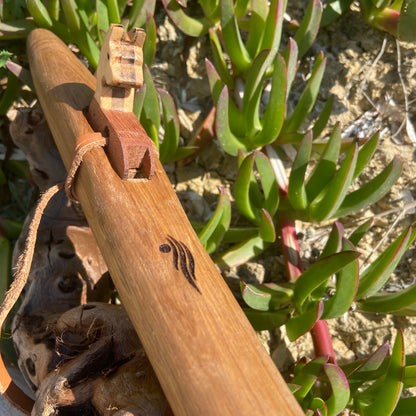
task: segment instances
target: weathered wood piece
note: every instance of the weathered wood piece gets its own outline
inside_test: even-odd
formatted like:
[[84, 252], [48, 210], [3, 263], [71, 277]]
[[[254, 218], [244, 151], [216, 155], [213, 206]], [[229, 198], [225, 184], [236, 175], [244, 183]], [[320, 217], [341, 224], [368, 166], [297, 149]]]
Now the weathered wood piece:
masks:
[[104, 109], [131, 112], [133, 108], [134, 96], [134, 88], [138, 88], [142, 86], [143, 82], [143, 73], [142, 69], [143, 61], [143, 53], [142, 48], [146, 37], [145, 32], [141, 29], [133, 28], [130, 32], [126, 33], [122, 25], [113, 24], [110, 27], [104, 39], [97, 70], [97, 88], [94, 96], [100, 107]]
[[72, 409], [72, 414], [91, 415], [160, 416], [170, 414], [166, 399], [147, 358], [142, 346], [123, 307], [119, 305], [112, 305], [96, 303], [89, 303], [65, 312], [50, 328], [55, 341], [55, 357], [58, 369], [51, 371], [45, 366], [44, 373], [49, 373], [43, 379], [37, 394], [37, 398], [32, 414], [46, 416], [59, 414], [59, 408]]
[[[79, 205], [69, 202], [64, 192], [57, 194], [46, 207], [37, 234], [37, 241], [23, 300], [16, 314], [12, 327], [12, 336], [18, 358], [19, 367], [28, 385], [35, 391], [49, 371], [53, 371], [54, 337], [48, 325], [57, 321], [60, 314], [74, 307], [92, 300], [108, 302], [113, 291], [106, 265]], [[43, 114], [39, 109], [19, 108], [10, 126], [10, 133], [14, 142], [26, 155], [34, 181], [42, 192], [66, 179], [66, 171]], [[28, 216], [13, 252], [12, 269], [15, 270], [18, 259], [23, 252], [30, 223], [33, 215], [33, 211]], [[9, 398], [16, 407], [27, 402], [26, 414], [30, 414], [30, 402], [23, 392], [14, 389], [17, 395]], [[5, 380], [0, 377], [0, 385]]]
[[[155, 174], [152, 180], [135, 183], [123, 181], [115, 173], [102, 149], [95, 149], [85, 155], [75, 186], [75, 190], [129, 316], [138, 334], [175, 415], [250, 415], [303, 415], [302, 411], [229, 290], [215, 266], [199, 241], [184, 213], [160, 162], [155, 159]], [[66, 167], [70, 165], [72, 152], [77, 138], [93, 131], [82, 112], [94, 97], [95, 79], [58, 38], [46, 30], [36, 29], [28, 37], [28, 52], [32, 73], [38, 96]]]

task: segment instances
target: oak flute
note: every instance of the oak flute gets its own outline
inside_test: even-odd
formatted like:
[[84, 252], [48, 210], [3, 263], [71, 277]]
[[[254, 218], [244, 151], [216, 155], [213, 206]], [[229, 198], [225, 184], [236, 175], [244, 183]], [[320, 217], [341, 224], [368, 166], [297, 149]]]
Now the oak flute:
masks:
[[[175, 415], [248, 415], [303, 415], [302, 411], [237, 303], [192, 228], [159, 161], [155, 160], [155, 173], [153, 179], [136, 183], [122, 181], [112, 168], [103, 149], [95, 149], [86, 154], [76, 179], [75, 190], [110, 272], [121, 299], [146, 351]], [[82, 64], [56, 36], [44, 29], [35, 29], [29, 36], [27, 45], [31, 71], [38, 97], [65, 165], [69, 169], [76, 139], [93, 131], [84, 114], [94, 94], [96, 80]]]

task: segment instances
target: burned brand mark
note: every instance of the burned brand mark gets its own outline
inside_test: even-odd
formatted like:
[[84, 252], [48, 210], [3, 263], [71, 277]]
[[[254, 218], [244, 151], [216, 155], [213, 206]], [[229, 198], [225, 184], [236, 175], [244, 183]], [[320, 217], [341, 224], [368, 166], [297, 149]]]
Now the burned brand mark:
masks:
[[173, 264], [176, 270], [180, 270], [187, 280], [192, 286], [195, 289], [201, 294], [199, 289], [196, 284], [195, 268], [195, 264], [194, 259], [192, 254], [188, 248], [185, 244], [168, 235], [167, 238], [168, 243], [163, 244], [159, 246], [159, 251], [163, 253], [168, 253], [172, 252], [173, 260]]

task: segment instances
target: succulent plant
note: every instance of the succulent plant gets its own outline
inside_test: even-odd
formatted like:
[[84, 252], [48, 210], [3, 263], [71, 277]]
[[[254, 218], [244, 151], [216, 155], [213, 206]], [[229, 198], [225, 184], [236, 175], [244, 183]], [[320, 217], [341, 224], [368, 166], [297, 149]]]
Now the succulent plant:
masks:
[[[415, 16], [416, 12], [416, 3], [412, 0], [360, 0], [359, 2], [363, 17], [367, 22], [378, 29], [389, 33], [403, 41], [414, 42], [416, 39], [416, 32], [414, 25], [416, 20]], [[323, 24], [328, 24], [336, 19], [350, 7], [353, 2], [352, 0], [330, 0], [326, 2], [323, 17]]]
[[[218, 203], [210, 221], [196, 226], [201, 241], [221, 270], [237, 266], [263, 253], [280, 239], [286, 267], [287, 281], [258, 284], [241, 283], [241, 295], [247, 306], [243, 309], [256, 331], [284, 326], [291, 341], [310, 331], [315, 346], [315, 358], [298, 361], [290, 387], [307, 415], [336, 415], [348, 408], [362, 415], [409, 415], [414, 413], [415, 397], [400, 398], [402, 389], [416, 386], [416, 358], [404, 355], [403, 334], [398, 331], [390, 356], [388, 343], [381, 344], [368, 358], [341, 365], [337, 363], [326, 321], [340, 317], [353, 308], [365, 312], [409, 316], [416, 315], [416, 284], [392, 293], [385, 290], [390, 276], [416, 236], [416, 225], [409, 226], [366, 268], [360, 260], [359, 248], [361, 237], [370, 230], [372, 220], [365, 221], [347, 236], [339, 218], [359, 212], [380, 199], [388, 192], [401, 173], [403, 163], [397, 156], [379, 173], [359, 187], [354, 187], [369, 164], [379, 142], [379, 134], [364, 139], [342, 138], [340, 124], [328, 128], [332, 105], [331, 97], [316, 119], [310, 120], [325, 72], [326, 59], [322, 53], [310, 58], [313, 65], [300, 94], [294, 101], [294, 87], [301, 88], [297, 75], [300, 61], [311, 47], [322, 23], [327, 24], [350, 7], [352, 0], [310, 1], [303, 19], [287, 42], [281, 46], [287, 0], [201, 0], [197, 2], [182, 0], [161, 0], [166, 12], [181, 31], [190, 36], [207, 36], [211, 46], [213, 61], [206, 60], [206, 69], [213, 105], [198, 138], [180, 147], [179, 121], [174, 100], [167, 91], [155, 87], [149, 70], [155, 53], [156, 31], [153, 15], [155, 8], [155, 0], [118, 1], [100, 0], [94, 4], [77, 0], [54, 1], [28, 0], [26, 9], [11, 9], [6, 2], [1, 12], [0, 39], [18, 40], [35, 27], [49, 28], [67, 42], [76, 43], [92, 68], [96, 67], [103, 32], [113, 23], [146, 27], [144, 84], [136, 95], [134, 112], [158, 148], [161, 162], [186, 160], [202, 150], [208, 140], [217, 139], [225, 152], [238, 160], [238, 171], [233, 190], [233, 198], [220, 186]], [[404, 40], [413, 41], [414, 1], [360, 0], [364, 19]], [[294, 221], [315, 223], [334, 221], [326, 243], [316, 262], [304, 270]], [[20, 86], [19, 81], [30, 83], [27, 73], [13, 59], [10, 53], [4, 52], [0, 58], [0, 70], [6, 66], [17, 76], [9, 76], [7, 87], [0, 100], [0, 114], [6, 113]], [[1, 259], [9, 259], [11, 231], [16, 224], [0, 218], [0, 241]], [[246, 221], [244, 226], [230, 226], [233, 206]], [[2, 284], [9, 279], [6, 262], [1, 262], [0, 269]], [[289, 161], [284, 150], [290, 145], [296, 156]]]

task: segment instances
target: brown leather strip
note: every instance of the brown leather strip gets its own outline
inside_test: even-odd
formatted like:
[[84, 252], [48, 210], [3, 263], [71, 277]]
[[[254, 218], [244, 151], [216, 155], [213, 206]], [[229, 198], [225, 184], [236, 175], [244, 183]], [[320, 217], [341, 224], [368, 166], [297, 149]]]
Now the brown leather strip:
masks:
[[82, 161], [84, 155], [89, 151], [95, 148], [104, 147], [107, 143], [107, 139], [100, 134], [95, 132], [93, 133], [89, 133], [82, 136], [77, 139], [73, 155], [72, 163], [67, 176], [65, 184], [65, 190], [67, 195], [69, 199], [76, 202], [78, 201], [73, 189], [74, 181], [76, 173]]
[[17, 409], [25, 415], [30, 415], [34, 402], [31, 398], [24, 393], [12, 380], [7, 370], [3, 361], [2, 357], [0, 355], [0, 394], [6, 398], [10, 405]]

